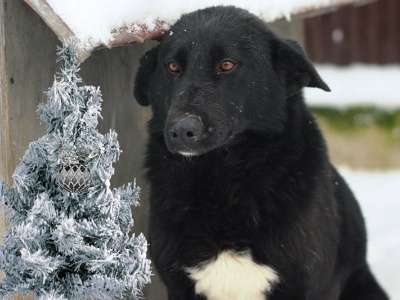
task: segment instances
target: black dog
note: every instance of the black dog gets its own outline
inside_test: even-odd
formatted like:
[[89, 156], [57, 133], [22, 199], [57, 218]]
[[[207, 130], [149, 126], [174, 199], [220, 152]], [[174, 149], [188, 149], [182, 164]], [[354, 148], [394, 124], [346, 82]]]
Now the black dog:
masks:
[[150, 135], [146, 165], [151, 186], [150, 242], [152, 259], [168, 289], [169, 299], [178, 300], [204, 299], [213, 300], [297, 300], [357, 300], [388, 299], [372, 275], [366, 261], [366, 235], [363, 218], [358, 205], [347, 185], [330, 163], [323, 138], [313, 117], [303, 101], [302, 88], [306, 86], [329, 90], [295, 42], [282, 40], [272, 33], [261, 20], [246, 11], [232, 7], [213, 7], [184, 15], [172, 28], [158, 46], [152, 49], [142, 58], [136, 81], [135, 96], [141, 105], [152, 105], [153, 117], [149, 124]]

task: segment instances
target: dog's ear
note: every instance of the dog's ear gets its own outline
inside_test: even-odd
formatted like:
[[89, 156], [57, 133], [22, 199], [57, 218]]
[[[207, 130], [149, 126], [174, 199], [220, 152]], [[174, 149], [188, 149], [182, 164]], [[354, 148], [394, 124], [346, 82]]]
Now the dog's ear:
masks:
[[151, 77], [155, 70], [157, 65], [158, 45], [145, 53], [141, 59], [139, 67], [136, 76], [134, 87], [134, 96], [140, 105], [146, 106], [150, 104], [150, 101], [148, 93], [149, 89], [149, 85], [151, 81]]
[[289, 96], [293, 95], [304, 87], [314, 87], [322, 89], [326, 91], [331, 91], [327, 84], [323, 81], [312, 64], [307, 57], [301, 46], [296, 41], [290, 40], [283, 40], [276, 37], [273, 42], [272, 59], [274, 67], [280, 79], [284, 84], [286, 88], [288, 97]]

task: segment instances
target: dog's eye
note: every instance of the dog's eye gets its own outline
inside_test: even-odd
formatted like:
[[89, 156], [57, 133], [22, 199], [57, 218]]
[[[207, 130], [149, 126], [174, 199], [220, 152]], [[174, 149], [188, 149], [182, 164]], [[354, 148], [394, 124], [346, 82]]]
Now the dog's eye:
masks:
[[169, 62], [167, 65], [168, 71], [173, 74], [179, 74], [181, 71], [181, 67], [178, 63], [174, 62]]
[[237, 63], [231, 60], [225, 60], [217, 64], [217, 72], [220, 73], [227, 73], [235, 69], [237, 65]]

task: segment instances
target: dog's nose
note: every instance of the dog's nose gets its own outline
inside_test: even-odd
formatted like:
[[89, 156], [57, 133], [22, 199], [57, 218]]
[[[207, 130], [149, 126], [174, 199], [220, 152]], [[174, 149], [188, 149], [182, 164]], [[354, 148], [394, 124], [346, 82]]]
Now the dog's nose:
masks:
[[200, 117], [193, 115], [189, 115], [179, 120], [173, 125], [169, 131], [170, 138], [172, 142], [177, 143], [182, 143], [186, 145], [192, 145], [198, 143], [201, 139], [204, 132], [204, 128], [203, 123]]

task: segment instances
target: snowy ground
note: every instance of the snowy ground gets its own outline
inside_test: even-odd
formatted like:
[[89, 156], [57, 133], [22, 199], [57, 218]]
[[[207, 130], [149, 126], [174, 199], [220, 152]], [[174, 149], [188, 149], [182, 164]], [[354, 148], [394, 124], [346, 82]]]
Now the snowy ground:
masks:
[[328, 93], [318, 89], [308, 88], [305, 91], [305, 97], [310, 105], [343, 107], [361, 104], [374, 105], [386, 108], [400, 108], [400, 95], [395, 90], [399, 83], [400, 77], [400, 65], [367, 65], [357, 64], [344, 67], [329, 65], [316, 65], [317, 69], [322, 78], [330, 87], [332, 91]]
[[400, 171], [382, 172], [360, 172], [342, 168], [341, 173], [346, 179], [359, 201], [361, 205], [367, 224], [369, 239], [369, 261], [373, 270], [381, 283], [386, 289], [390, 293], [391, 299], [400, 299], [400, 193]]

